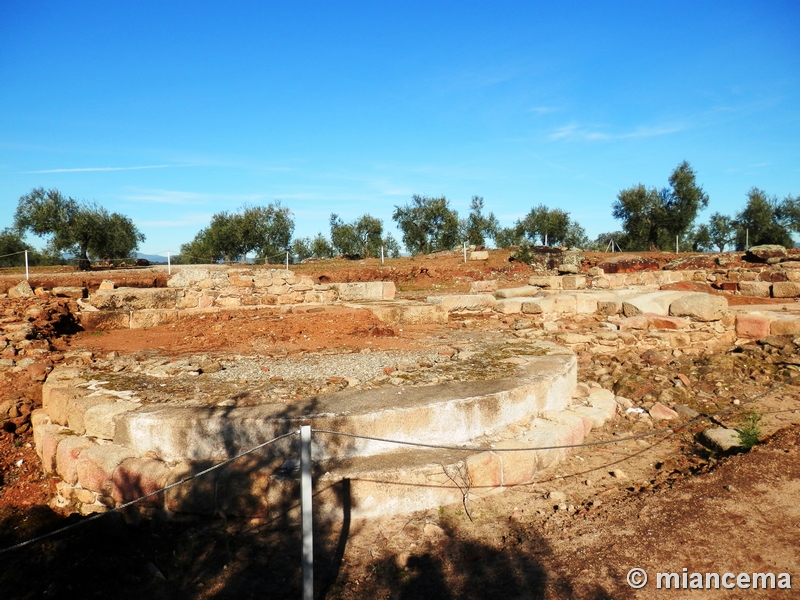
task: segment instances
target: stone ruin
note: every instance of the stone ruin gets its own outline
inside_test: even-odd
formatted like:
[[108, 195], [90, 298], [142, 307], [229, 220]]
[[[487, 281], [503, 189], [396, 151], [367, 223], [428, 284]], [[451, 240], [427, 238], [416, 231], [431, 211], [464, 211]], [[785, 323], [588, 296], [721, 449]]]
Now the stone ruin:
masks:
[[[600, 266], [579, 274], [532, 276], [524, 286], [498, 289], [495, 281], [474, 281], [470, 293], [430, 296], [426, 302], [396, 301], [393, 282], [323, 283], [285, 271], [240, 268], [232, 269], [185, 268], [173, 276], [165, 289], [116, 289], [109, 283], [80, 301], [80, 322], [87, 328], [134, 328], [174, 322], [184, 316], [231, 309], [292, 310], [300, 305], [337, 304], [368, 309], [387, 323], [442, 323], [457, 315], [466, 324], [472, 314], [505, 320], [519, 345], [501, 362], [512, 371], [493, 379], [348, 391], [315, 397], [291, 406], [191, 406], [179, 401], [155, 405], [144, 403], [129, 390], [109, 389], [89, 364], [56, 367], [43, 386], [43, 407], [32, 415], [37, 450], [46, 472], [60, 477], [55, 505], [86, 514], [102, 511], [156, 491], [307, 423], [317, 430], [343, 431], [367, 437], [480, 449], [475, 451], [429, 450], [355, 438], [315, 440], [316, 488], [320, 513], [341, 518], [341, 485], [346, 482], [352, 516], [366, 516], [434, 507], [531, 481], [564, 458], [570, 449], [551, 447], [579, 444], [592, 428], [600, 427], [624, 407], [622, 400], [603, 387], [578, 386], [575, 352], [610, 353], [629, 345], [698, 354], [710, 345], [730, 346], [772, 336], [800, 336], [800, 312], [781, 306], [728, 306], [730, 294], [800, 298], [800, 262], [781, 260], [746, 268], [717, 265], [712, 268], [608, 273]], [[259, 453], [155, 495], [142, 504], [143, 510], [272, 517], [292, 504], [285, 499], [298, 496], [293, 457], [297, 456], [296, 440], [289, 437]], [[603, 323], [603, 332], [592, 336], [561, 328], [564, 319], [590, 314]], [[720, 290], [714, 294], [679, 288], [689, 284], [712, 285]], [[550, 450], [504, 451], [511, 449], [544, 447]], [[664, 407], [661, 418], [670, 418], [671, 409]]]

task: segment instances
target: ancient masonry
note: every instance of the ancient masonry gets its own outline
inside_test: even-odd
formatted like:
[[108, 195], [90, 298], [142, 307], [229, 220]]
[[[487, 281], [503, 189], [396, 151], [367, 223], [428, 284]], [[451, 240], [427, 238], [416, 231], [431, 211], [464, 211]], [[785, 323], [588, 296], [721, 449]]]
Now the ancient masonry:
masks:
[[[666, 284], [713, 281], [721, 284], [737, 278], [737, 294], [768, 289], [771, 295], [785, 297], [797, 284], [800, 263], [780, 263], [755, 274], [771, 281], [746, 281], [752, 274], [729, 270], [646, 271], [610, 274], [596, 268], [587, 273], [530, 278], [527, 286], [497, 290], [495, 281], [476, 281], [469, 294], [434, 296], [423, 302], [395, 301], [393, 282], [321, 284], [283, 270], [186, 268], [171, 278], [166, 289], [116, 289], [110, 283], [80, 302], [82, 323], [88, 328], [133, 328], [173, 322], [185, 315], [222, 310], [267, 307], [290, 310], [300, 304], [337, 303], [369, 309], [389, 323], [445, 322], [451, 314], [491, 313], [512, 323], [516, 337], [528, 340], [535, 352], [514, 359], [516, 375], [495, 381], [466, 382], [322, 395], [311, 411], [301, 403], [295, 410], [270, 405], [243, 407], [144, 406], [131, 392], [105, 389], [85, 365], [59, 366], [49, 375], [43, 389], [43, 408], [32, 415], [36, 446], [46, 471], [61, 478], [55, 503], [88, 515], [143, 496], [304, 424], [376, 438], [486, 448], [480, 452], [434, 451], [353, 438], [316, 441], [313, 456], [319, 467], [315, 481], [319, 511], [331, 517], [341, 516], [341, 493], [346, 482], [352, 516], [365, 516], [433, 507], [534, 480], [538, 472], [562, 460], [569, 449], [517, 450], [579, 444], [591, 430], [611, 419], [625, 402], [607, 389], [577, 385], [574, 349], [605, 353], [629, 344], [697, 352], [710, 344], [731, 345], [772, 335], [800, 336], [800, 313], [785, 310], [729, 308], [725, 295], [657, 289]], [[261, 516], [273, 515], [293, 505], [297, 484], [290, 459], [297, 454], [295, 438], [287, 438], [262, 452], [148, 498], [145, 510]], [[559, 318], [590, 313], [605, 321], [603, 334], [594, 336], [558, 330]], [[555, 334], [560, 347], [541, 339], [546, 333]], [[671, 419], [669, 408], [659, 406], [660, 418]]]

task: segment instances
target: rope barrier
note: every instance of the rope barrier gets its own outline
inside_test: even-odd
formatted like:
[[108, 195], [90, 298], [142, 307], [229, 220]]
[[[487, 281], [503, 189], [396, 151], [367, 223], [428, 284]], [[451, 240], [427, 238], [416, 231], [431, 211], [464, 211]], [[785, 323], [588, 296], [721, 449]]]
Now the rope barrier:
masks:
[[300, 434], [298, 429], [276, 437], [268, 441], [240, 453], [222, 462], [207, 468], [146, 495], [117, 506], [104, 513], [97, 513], [82, 521], [78, 522], [0, 550], [0, 555], [30, 545], [89, 523], [110, 514], [124, 510], [138, 503], [213, 471], [221, 468], [245, 456], [285, 438]]

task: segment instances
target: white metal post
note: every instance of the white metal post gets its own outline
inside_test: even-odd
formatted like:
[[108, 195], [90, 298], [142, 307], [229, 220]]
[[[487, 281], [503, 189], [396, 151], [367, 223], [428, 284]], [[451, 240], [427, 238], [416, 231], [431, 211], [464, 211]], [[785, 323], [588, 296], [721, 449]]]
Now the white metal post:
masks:
[[680, 236], [676, 235], [676, 253], [680, 252], [679, 251], [679, 237]]
[[302, 545], [302, 568], [303, 590], [303, 600], [313, 600], [313, 537], [312, 514], [312, 486], [311, 463], [311, 426], [303, 425], [300, 429], [301, 490], [301, 497]]
[[289, 269], [289, 253], [287, 250], [286, 255], [286, 271], [290, 270]]
[[29, 278], [29, 269], [28, 254], [28, 250], [24, 251], [25, 257], [25, 264], [26, 280], [30, 279]]
[[463, 249], [464, 263], [467, 263], [467, 244], [468, 243], [464, 242]]
[[171, 266], [170, 253], [168, 250], [167, 254], [168, 266], [168, 275], [171, 275]]
[[381, 264], [384, 265], [384, 248], [385, 247], [381, 246]]

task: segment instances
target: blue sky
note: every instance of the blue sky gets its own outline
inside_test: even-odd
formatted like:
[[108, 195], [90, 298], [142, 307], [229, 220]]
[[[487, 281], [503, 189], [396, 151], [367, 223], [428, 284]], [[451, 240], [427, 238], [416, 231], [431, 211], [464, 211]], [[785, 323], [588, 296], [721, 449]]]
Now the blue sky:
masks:
[[591, 236], [621, 228], [610, 211], [619, 190], [639, 183], [662, 188], [674, 166], [688, 159], [711, 200], [708, 212], [732, 214], [744, 207], [746, 191], [754, 185], [780, 197], [800, 194], [800, 5], [796, 2], [301, 2], [4, 2], [0, 3], [0, 228], [10, 226], [18, 199], [35, 187], [55, 188], [73, 198], [91, 200], [131, 217], [147, 238], [140, 251], [155, 254], [178, 250], [220, 211], [279, 200], [295, 214], [295, 237], [326, 233], [331, 211], [350, 221], [367, 212], [382, 219], [398, 240], [390, 214], [415, 194], [445, 196], [464, 217], [474, 194], [507, 226], [539, 204], [568, 210]]

